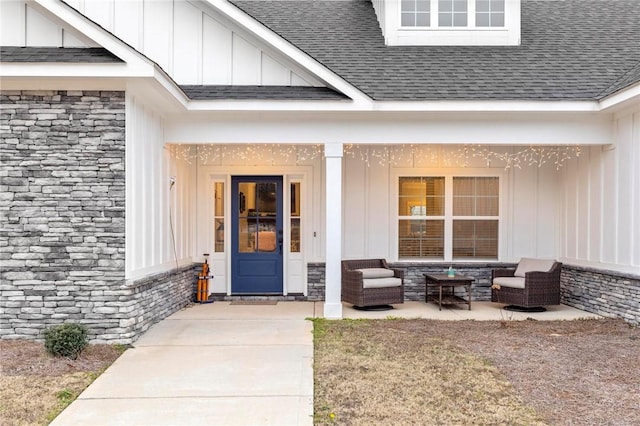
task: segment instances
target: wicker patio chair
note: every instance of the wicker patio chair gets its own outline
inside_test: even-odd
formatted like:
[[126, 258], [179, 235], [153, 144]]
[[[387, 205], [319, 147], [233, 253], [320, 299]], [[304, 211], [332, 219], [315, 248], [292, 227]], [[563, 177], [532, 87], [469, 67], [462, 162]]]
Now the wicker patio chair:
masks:
[[355, 309], [392, 309], [390, 305], [404, 302], [404, 271], [399, 269], [390, 269], [384, 259], [366, 259], [362, 260], [342, 260], [342, 301], [353, 304]]
[[[501, 269], [492, 269], [492, 302], [505, 303], [507, 310], [534, 312], [541, 312], [546, 310], [543, 306], [560, 305], [560, 278], [562, 263], [551, 260], [529, 259], [523, 258], [517, 268]], [[545, 269], [541, 271], [536, 269]]]

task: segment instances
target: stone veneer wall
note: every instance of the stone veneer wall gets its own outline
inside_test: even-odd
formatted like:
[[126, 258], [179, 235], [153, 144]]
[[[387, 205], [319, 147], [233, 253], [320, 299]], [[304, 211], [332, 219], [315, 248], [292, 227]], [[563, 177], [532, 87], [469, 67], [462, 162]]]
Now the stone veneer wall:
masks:
[[640, 276], [636, 275], [564, 264], [561, 277], [561, 293], [562, 303], [590, 312], [607, 317], [619, 317], [633, 325], [640, 325]]
[[307, 299], [310, 301], [323, 301], [325, 298], [325, 263], [308, 263], [307, 270]]
[[[621, 318], [633, 325], [640, 325], [640, 276], [636, 275], [570, 265], [564, 264], [561, 277], [561, 303], [604, 316]], [[405, 301], [424, 301], [425, 289], [424, 273], [443, 273], [449, 267], [449, 263], [430, 264], [401, 262], [403, 263], [389, 263], [390, 267], [405, 270]], [[475, 278], [472, 289], [472, 300], [489, 301], [491, 297], [491, 270], [495, 268], [514, 268], [518, 264], [508, 263], [453, 263], [452, 265], [458, 272]], [[308, 268], [308, 300], [323, 301], [325, 296], [324, 263], [309, 263]]]
[[[495, 263], [419, 263], [400, 262], [396, 263], [388, 263], [390, 267], [405, 270], [405, 301], [425, 301], [425, 282], [424, 273], [444, 273], [450, 265], [460, 273], [475, 278], [472, 288], [472, 300], [487, 301], [491, 299], [491, 268], [515, 267], [515, 264]], [[308, 263], [308, 300], [324, 300], [325, 294], [325, 263]]]
[[196, 273], [193, 265], [127, 282], [125, 276], [125, 92], [87, 91], [1, 91], [0, 96], [2, 107], [0, 118], [0, 211], [2, 223], [0, 238], [0, 339], [42, 339], [45, 327], [66, 322], [78, 322], [88, 327], [90, 339], [95, 342], [131, 343], [151, 325], [191, 302]]
[[0, 237], [0, 263], [2, 283], [0, 289], [0, 338], [42, 338], [45, 326], [72, 321], [85, 323], [90, 328], [91, 338], [108, 340], [122, 328], [121, 321], [113, 317], [113, 312], [121, 309], [124, 278], [125, 232], [125, 92], [26, 91], [22, 92], [2, 91], [0, 98], [2, 106], [0, 126], [0, 154], [1, 158], [0, 191], [2, 230]]
[[191, 303], [194, 299], [194, 288], [197, 284], [197, 275], [199, 271], [199, 265], [191, 264], [177, 269], [149, 276], [127, 283], [123, 289], [123, 296], [118, 312], [114, 312], [114, 316], [121, 318], [119, 330], [110, 330], [117, 332], [104, 339], [110, 343], [117, 341], [124, 343], [130, 343], [134, 341], [152, 325]]
[[496, 263], [427, 263], [388, 263], [391, 268], [405, 269], [405, 301], [425, 301], [425, 279], [423, 274], [427, 273], [432, 274], [444, 274], [450, 265], [460, 274], [472, 277], [476, 280], [472, 283], [472, 300], [481, 301], [487, 301], [491, 300], [491, 269], [500, 268], [514, 267], [514, 264]]

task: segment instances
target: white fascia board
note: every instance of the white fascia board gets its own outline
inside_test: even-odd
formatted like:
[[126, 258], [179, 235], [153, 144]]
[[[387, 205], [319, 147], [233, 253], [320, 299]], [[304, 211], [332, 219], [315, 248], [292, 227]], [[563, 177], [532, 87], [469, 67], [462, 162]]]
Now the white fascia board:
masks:
[[391, 112], [498, 112], [509, 113], [516, 112], [597, 112], [601, 110], [597, 101], [423, 101], [374, 101], [364, 104], [348, 100], [339, 101], [261, 100], [198, 100], [189, 102], [188, 109], [194, 111], [337, 111], [357, 111], [364, 112], [368, 111]]
[[637, 83], [602, 99], [599, 103], [601, 110], [607, 110], [611, 108], [622, 106], [622, 107], [635, 104], [636, 105], [640, 105], [640, 83]]
[[158, 65], [154, 63], [154, 76], [156, 81], [170, 94], [179, 102], [182, 108], [187, 109], [189, 105], [190, 100], [186, 95], [169, 75]]
[[381, 101], [375, 103], [375, 110], [380, 111], [389, 111], [442, 112], [594, 112], [599, 111], [599, 104], [595, 101], [502, 101], [498, 100], [492, 101], [470, 101], [409, 101], [405, 102], [401, 101]]
[[126, 84], [125, 89], [129, 97], [135, 98], [137, 103], [143, 104], [147, 107], [155, 111], [156, 114], [163, 117], [176, 114], [185, 114], [184, 103], [173, 93], [168, 90], [159, 79], [143, 78], [137, 79], [131, 78], [126, 80]]
[[226, 0], [205, 0], [211, 5], [221, 14], [242, 27], [280, 52], [321, 80], [351, 98], [356, 105], [366, 105], [371, 103], [371, 99], [365, 94], [349, 83], [329, 70], [324, 66], [308, 55], [236, 7]]
[[131, 67], [137, 70], [143, 68], [147, 68], [147, 75], [153, 76], [154, 72], [154, 63], [133, 48], [81, 14], [59, 0], [33, 0], [35, 6], [68, 25], [106, 49], [125, 62], [127, 67]]
[[40, 78], [49, 77], [92, 77], [96, 78], [117, 77], [154, 77], [153, 68], [136, 64], [132, 65], [124, 63], [46, 63], [10, 62], [0, 63], [0, 76], [5, 77], [36, 77]]
[[152, 68], [153, 73], [149, 74], [148, 66], [138, 70], [121, 63], [97, 64], [54, 63], [0, 63], [0, 79], [1, 87], [6, 90], [134, 90], [142, 96], [153, 95], [161, 92], [167, 96], [162, 99], [171, 98], [174, 105], [178, 105], [181, 112], [186, 110], [189, 100], [183, 92], [163, 70], [157, 65]]
[[4, 90], [93, 90], [120, 91], [125, 90], [126, 86], [126, 79], [120, 78], [105, 78], [85, 77], [51, 77], [51, 76], [32, 78], [21, 75], [10, 77], [0, 77], [0, 87]]

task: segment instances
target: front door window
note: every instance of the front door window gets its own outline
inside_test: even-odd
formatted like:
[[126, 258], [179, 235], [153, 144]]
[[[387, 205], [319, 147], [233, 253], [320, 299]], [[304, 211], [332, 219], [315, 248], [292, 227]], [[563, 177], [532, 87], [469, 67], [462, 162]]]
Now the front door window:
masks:
[[232, 178], [232, 248], [232, 294], [248, 294], [283, 293], [283, 216], [282, 177], [242, 176]]
[[244, 253], [265, 252], [274, 252], [278, 249], [277, 236], [276, 182], [245, 182], [238, 185], [239, 196], [238, 211], [238, 221], [239, 251]]

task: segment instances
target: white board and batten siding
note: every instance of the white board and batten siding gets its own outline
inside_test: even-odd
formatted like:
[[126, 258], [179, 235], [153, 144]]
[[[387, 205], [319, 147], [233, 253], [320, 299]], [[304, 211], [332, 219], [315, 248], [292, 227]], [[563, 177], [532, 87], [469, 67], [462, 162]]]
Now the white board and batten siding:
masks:
[[600, 266], [640, 273], [640, 109], [636, 109], [617, 114], [614, 118], [614, 143], [609, 146], [596, 146], [586, 149], [583, 156], [573, 162], [564, 172], [563, 204], [561, 257], [578, 264]]
[[[164, 121], [162, 116], [150, 106], [134, 95], [128, 92], [126, 107], [127, 122], [126, 207], [126, 278], [133, 279], [173, 268], [177, 265], [191, 264], [194, 253], [196, 175], [194, 166], [186, 161], [172, 158], [164, 143]], [[170, 177], [175, 177], [176, 184], [170, 188]]]
[[41, 11], [28, 4], [23, 0], [0, 0], [0, 45], [9, 46], [60, 47], [97, 47], [98, 45], [72, 28], [65, 27], [46, 16], [46, 12]]
[[[383, 164], [371, 152], [380, 148], [363, 147], [354, 155], [346, 155], [344, 169], [343, 258], [385, 258], [392, 261], [398, 261], [397, 232], [397, 194], [398, 176], [406, 175], [485, 175], [498, 176], [501, 180], [499, 253], [501, 261], [516, 261], [523, 257], [557, 257], [559, 242], [559, 187], [557, 183], [563, 174], [552, 165], [548, 164], [541, 167], [505, 168], [504, 164], [495, 161], [488, 165], [484, 159], [469, 159], [464, 168], [450, 159], [454, 148], [443, 145], [422, 146], [422, 152], [411, 154], [398, 154], [393, 165]], [[523, 147], [494, 147], [494, 150], [518, 151]], [[369, 165], [363, 159], [362, 150], [369, 150]]]
[[[154, 61], [179, 84], [192, 85], [246, 85], [323, 86], [323, 84], [273, 50], [261, 45], [257, 40], [228, 21], [205, 4], [183, 0], [65, 0], [68, 4]], [[98, 47], [96, 43], [80, 34], [72, 28], [65, 27], [54, 18], [21, 0], [0, 0], [0, 44], [8, 46], [68, 47]]]

